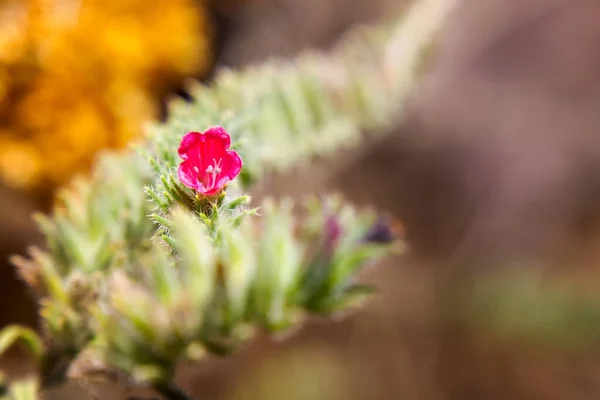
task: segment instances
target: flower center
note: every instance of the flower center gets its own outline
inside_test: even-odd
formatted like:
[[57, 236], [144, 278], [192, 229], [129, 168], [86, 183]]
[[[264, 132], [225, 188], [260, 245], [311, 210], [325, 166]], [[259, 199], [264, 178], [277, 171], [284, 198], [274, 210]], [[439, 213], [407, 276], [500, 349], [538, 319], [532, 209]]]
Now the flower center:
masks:
[[207, 188], [211, 188], [216, 186], [219, 176], [222, 171], [222, 158], [217, 159], [213, 158], [213, 162], [206, 169], [202, 175], [198, 167], [194, 167], [194, 171], [198, 174], [198, 180], [204, 184]]

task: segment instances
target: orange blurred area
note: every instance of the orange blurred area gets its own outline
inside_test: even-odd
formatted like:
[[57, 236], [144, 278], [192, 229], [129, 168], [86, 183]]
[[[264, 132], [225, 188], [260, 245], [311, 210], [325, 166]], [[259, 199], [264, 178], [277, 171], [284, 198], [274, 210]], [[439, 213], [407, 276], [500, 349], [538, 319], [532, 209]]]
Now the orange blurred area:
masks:
[[21, 189], [51, 189], [66, 182], [72, 176], [88, 169], [97, 151], [104, 148], [120, 148], [140, 134], [142, 124], [157, 117], [161, 99], [185, 77], [201, 75], [211, 66], [212, 60], [210, 21], [202, 4], [193, 0], [151, 1], [126, 0], [9, 0], [0, 2], [0, 179], [9, 186]]

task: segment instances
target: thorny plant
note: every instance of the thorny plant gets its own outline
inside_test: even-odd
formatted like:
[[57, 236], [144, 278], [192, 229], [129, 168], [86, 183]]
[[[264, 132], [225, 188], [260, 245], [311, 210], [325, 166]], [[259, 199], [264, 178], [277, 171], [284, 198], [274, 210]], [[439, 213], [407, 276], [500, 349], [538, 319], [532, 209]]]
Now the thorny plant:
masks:
[[402, 106], [421, 70], [422, 57], [454, 4], [454, 0], [425, 0], [416, 2], [406, 15], [396, 22], [354, 32], [330, 54], [307, 53], [292, 62], [275, 61], [240, 72], [223, 71], [210, 87], [190, 83], [193, 102], [173, 101], [168, 123], [148, 127], [146, 139], [124, 154], [104, 154], [91, 178], [78, 180], [62, 193], [61, 201], [50, 217], [37, 217], [47, 241], [47, 250], [32, 250], [29, 258], [14, 258], [19, 273], [39, 301], [43, 336], [25, 327], [10, 326], [0, 334], [0, 352], [19, 340], [26, 344], [38, 363], [39, 378], [3, 386], [4, 399], [35, 399], [39, 391], [98, 372], [123, 374], [138, 385], [148, 385], [168, 399], [189, 399], [188, 395], [173, 384], [175, 368], [183, 360], [200, 360], [206, 352], [226, 356], [261, 330], [274, 334], [297, 326], [310, 314], [330, 316], [347, 311], [363, 302], [374, 289], [356, 282], [358, 271], [401, 246], [388, 219], [369, 210], [357, 210], [336, 196], [307, 197], [297, 205], [290, 199], [268, 199], [255, 206], [247, 193], [267, 172], [298, 167], [315, 156], [325, 156], [360, 143], [362, 132], [382, 132], [402, 115]]

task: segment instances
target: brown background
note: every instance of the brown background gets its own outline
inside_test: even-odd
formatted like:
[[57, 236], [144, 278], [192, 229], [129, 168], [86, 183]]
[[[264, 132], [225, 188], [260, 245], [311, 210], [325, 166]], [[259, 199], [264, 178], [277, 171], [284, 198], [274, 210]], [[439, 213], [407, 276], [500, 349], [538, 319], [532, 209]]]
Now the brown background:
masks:
[[[598, 286], [596, 262], [600, 151], [600, 3], [595, 1], [465, 0], [445, 32], [442, 50], [433, 69], [414, 98], [409, 119], [389, 139], [341, 175], [330, 177], [326, 189], [341, 188], [351, 199], [390, 210], [405, 222], [412, 256], [390, 261], [365, 277], [379, 284], [382, 292], [359, 314], [340, 322], [314, 322], [292, 338], [282, 343], [261, 339], [230, 360], [212, 360], [198, 367], [182, 369], [180, 382], [194, 393], [210, 399], [466, 399], [566, 400], [600, 398], [600, 370], [594, 348], [579, 352], [495, 340], [439, 319], [437, 304], [472, 275], [518, 263], [540, 266], [559, 279], [594, 288]], [[221, 64], [239, 66], [276, 54], [289, 56], [306, 47], [328, 47], [350, 24], [385, 15], [396, 1], [342, 0], [266, 0], [248, 10], [225, 17]], [[33, 204], [4, 194], [2, 245], [6, 252], [20, 251], [35, 238], [25, 216]], [[32, 322], [32, 306], [25, 302], [7, 267], [2, 270], [3, 321]], [[273, 183], [274, 192], [286, 192], [290, 187], [282, 176]], [[305, 174], [306, 192], [325, 189], [311, 186]], [[102, 391], [102, 398], [116, 398], [117, 394]]]

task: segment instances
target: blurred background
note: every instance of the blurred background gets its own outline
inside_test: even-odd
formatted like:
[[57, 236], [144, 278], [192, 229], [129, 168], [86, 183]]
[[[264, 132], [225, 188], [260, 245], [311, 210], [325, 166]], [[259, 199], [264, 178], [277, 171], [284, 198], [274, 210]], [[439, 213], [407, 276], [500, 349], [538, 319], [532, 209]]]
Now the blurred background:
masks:
[[[411, 254], [388, 262], [364, 277], [382, 289], [364, 310], [342, 321], [314, 321], [286, 341], [258, 340], [235, 357], [182, 368], [178, 381], [193, 393], [214, 400], [344, 399], [561, 400], [600, 398], [600, 348], [591, 341], [575, 346], [525, 340], [446, 316], [458, 297], [471, 291], [474, 278], [514, 270], [541, 274], [545, 281], [582, 293], [598, 294], [600, 279], [598, 264], [600, 175], [600, 3], [593, 0], [464, 0], [444, 31], [439, 52], [412, 101], [406, 122], [390, 131], [389, 140], [372, 148], [349, 169], [335, 176], [326, 170], [298, 172], [291, 186], [289, 177], [277, 177], [270, 187], [274, 193], [299, 193], [297, 182], [304, 174], [324, 173], [323, 187], [341, 190], [354, 201], [388, 210], [405, 223]], [[35, 308], [5, 258], [41, 241], [29, 214], [50, 209], [55, 190], [75, 175], [86, 173], [99, 150], [122, 147], [139, 135], [145, 121], [165, 118], [164, 103], [170, 96], [183, 95], [180, 87], [187, 77], [209, 81], [215, 69], [223, 66], [240, 67], [275, 56], [290, 57], [307, 48], [326, 49], [354, 25], [382, 20], [409, 0], [0, 0], [0, 269], [1, 325], [14, 322], [36, 326]], [[2, 359], [3, 369], [13, 376], [27, 372], [28, 362], [16, 352]], [[50, 394], [49, 398], [93, 399], [88, 389], [75, 384]], [[93, 388], [99, 399], [127, 399], [128, 389], [103, 385]], [[302, 191], [321, 191], [306, 179]]]

